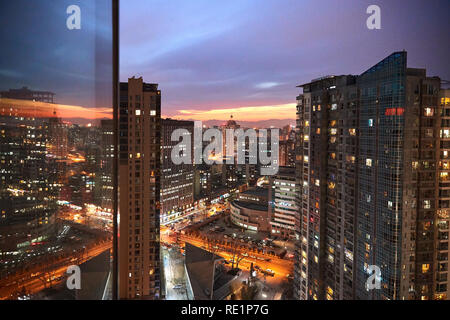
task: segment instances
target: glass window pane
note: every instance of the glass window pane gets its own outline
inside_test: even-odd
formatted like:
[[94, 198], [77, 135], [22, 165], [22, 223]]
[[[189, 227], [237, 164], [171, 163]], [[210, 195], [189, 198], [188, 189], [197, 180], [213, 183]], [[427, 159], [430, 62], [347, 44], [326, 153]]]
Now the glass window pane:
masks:
[[3, 26], [0, 36], [1, 47], [0, 54], [0, 235], [0, 298], [13, 299], [103, 299], [111, 297], [111, 280], [110, 271], [112, 242], [114, 141], [112, 112], [113, 82], [113, 53], [112, 0], [41, 0], [37, 1], [17, 0], [0, 2], [0, 20]]

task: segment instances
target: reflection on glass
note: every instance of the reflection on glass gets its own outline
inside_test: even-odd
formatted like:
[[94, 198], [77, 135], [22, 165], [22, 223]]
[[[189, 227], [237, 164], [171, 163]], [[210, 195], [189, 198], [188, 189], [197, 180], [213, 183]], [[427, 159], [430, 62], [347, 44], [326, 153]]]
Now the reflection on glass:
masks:
[[0, 39], [2, 46], [0, 55], [0, 299], [111, 299], [111, 277], [110, 273], [112, 241], [113, 191], [112, 163], [114, 150], [112, 112], [112, 15], [111, 0], [56, 1], [46, 0], [34, 1], [3, 1], [0, 5], [0, 21], [9, 28], [2, 28]]

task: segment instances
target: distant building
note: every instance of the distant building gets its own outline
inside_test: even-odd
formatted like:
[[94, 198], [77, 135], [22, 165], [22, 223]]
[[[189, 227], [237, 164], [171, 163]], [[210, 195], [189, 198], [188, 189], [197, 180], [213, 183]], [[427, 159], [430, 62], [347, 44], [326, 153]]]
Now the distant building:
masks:
[[26, 87], [23, 87], [19, 89], [9, 89], [8, 91], [4, 91], [0, 92], [0, 97], [5, 98], [13, 99], [28, 100], [35, 101], [39, 102], [54, 103], [54, 98], [55, 94], [51, 92], [47, 91], [39, 91], [31, 90]]
[[231, 212], [230, 219], [234, 224], [245, 229], [256, 231], [266, 232], [270, 229], [268, 209], [268, 190], [263, 188], [253, 188], [239, 194], [237, 199], [231, 202], [230, 207]]
[[279, 145], [279, 164], [280, 166], [295, 167], [295, 141], [293, 140], [280, 140]]
[[281, 236], [287, 238], [293, 238], [295, 229], [295, 217], [297, 213], [297, 209], [296, 198], [297, 194], [296, 179], [296, 172], [294, 167], [280, 167], [277, 174], [269, 177], [270, 184], [269, 193], [269, 204], [271, 232], [273, 236]]
[[98, 167], [99, 169], [96, 175], [98, 182], [98, 189], [100, 189], [100, 206], [105, 210], [112, 213], [113, 209], [113, 172], [114, 148], [113, 120], [101, 120], [101, 155], [100, 164]]
[[194, 180], [194, 197], [195, 201], [203, 199], [207, 199], [211, 200], [210, 198], [212, 194], [212, 170], [211, 166], [204, 164], [195, 165]]
[[[0, 160], [1, 164], [0, 177], [0, 260], [2, 260], [2, 266], [15, 267], [18, 256], [33, 256], [35, 251], [43, 250], [44, 244], [49, 247], [53, 246], [57, 234], [56, 219], [58, 206], [57, 202], [60, 189], [59, 173], [57, 163], [57, 158], [49, 155], [49, 146], [53, 139], [50, 128], [50, 119], [52, 112], [44, 103], [24, 101], [14, 96], [14, 101], [4, 101], [8, 99], [0, 98]], [[21, 263], [26, 263], [24, 259]]]
[[161, 179], [161, 222], [166, 222], [174, 219], [181, 215], [187, 208], [192, 208], [194, 201], [194, 167], [192, 162], [185, 164], [176, 164], [172, 161], [171, 154], [174, 147], [181, 142], [177, 141], [171, 141], [172, 132], [178, 129], [186, 129], [190, 133], [191, 147], [191, 155], [193, 155], [193, 143], [194, 121], [184, 121], [169, 119], [163, 119], [161, 123], [162, 131], [162, 150], [161, 154], [162, 158]]

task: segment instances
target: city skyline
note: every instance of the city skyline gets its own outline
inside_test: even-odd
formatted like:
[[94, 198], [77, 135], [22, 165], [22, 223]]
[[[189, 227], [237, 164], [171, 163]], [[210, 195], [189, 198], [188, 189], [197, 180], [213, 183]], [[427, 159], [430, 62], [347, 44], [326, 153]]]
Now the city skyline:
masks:
[[227, 301], [224, 310], [254, 300], [253, 307], [274, 300], [324, 300], [450, 300], [450, 77], [448, 40], [450, 1], [359, 1], [254, 0], [206, 1], [160, 0], [127, 2], [116, 0], [63, 0], [53, 7], [52, 0], [20, 1], [0, 5], [0, 21], [6, 20], [1, 42], [6, 44], [0, 55], [0, 300], [188, 300], [188, 308], [206, 300]]

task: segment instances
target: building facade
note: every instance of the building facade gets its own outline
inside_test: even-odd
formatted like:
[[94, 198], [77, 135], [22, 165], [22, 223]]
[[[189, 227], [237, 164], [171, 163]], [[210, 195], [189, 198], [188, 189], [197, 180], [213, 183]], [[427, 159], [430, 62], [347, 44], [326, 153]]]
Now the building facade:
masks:
[[269, 205], [268, 205], [271, 229], [272, 236], [280, 236], [284, 238], [294, 238], [295, 226], [295, 217], [298, 210], [296, 200], [297, 194], [295, 168], [293, 167], [280, 167], [277, 174], [269, 177], [270, 184], [269, 193]]
[[328, 76], [300, 86], [303, 90], [303, 95], [299, 96], [297, 109], [298, 125], [297, 183], [299, 189], [297, 203], [299, 212], [296, 238], [297, 242], [296, 265], [294, 277], [296, 293], [299, 299], [342, 299], [352, 297], [353, 286], [352, 259], [354, 252], [354, 233], [356, 173], [356, 125], [357, 115], [355, 78], [351, 76]]
[[[171, 135], [175, 130], [182, 129], [186, 130], [186, 134], [189, 133], [191, 155], [193, 155], [193, 147], [194, 121], [182, 121], [170, 119], [162, 119], [162, 150], [161, 154], [162, 158], [161, 193], [161, 221], [162, 223], [171, 221], [182, 215], [187, 210], [193, 207], [194, 199], [194, 166], [192, 162], [188, 163], [176, 164], [172, 161], [171, 155], [173, 148], [182, 142], [171, 140]], [[183, 146], [184, 149], [190, 146]]]
[[256, 187], [247, 190], [238, 194], [238, 198], [230, 203], [230, 212], [231, 210], [230, 218], [231, 222], [238, 226], [248, 230], [266, 232], [270, 229], [268, 206], [268, 190], [264, 188]]
[[[448, 295], [448, 201], [446, 188], [448, 127], [445, 90], [440, 90], [440, 78], [427, 76], [424, 69], [407, 68], [407, 52], [395, 52], [359, 76], [331, 76], [315, 80], [302, 86], [303, 92], [297, 99], [297, 141], [296, 172], [300, 191], [297, 200], [299, 208], [296, 227], [297, 248], [294, 280], [296, 297], [302, 299], [445, 299]], [[375, 269], [380, 271], [373, 280], [379, 282], [381, 289], [370, 289], [367, 285]]]
[[119, 208], [120, 222], [119, 229], [120, 233], [119, 242], [119, 298], [124, 299], [160, 299], [161, 283], [160, 240], [160, 174], [161, 160], [160, 156], [161, 132], [161, 92], [156, 84], [144, 83], [142, 78], [129, 78], [127, 83], [120, 83], [119, 148]]

